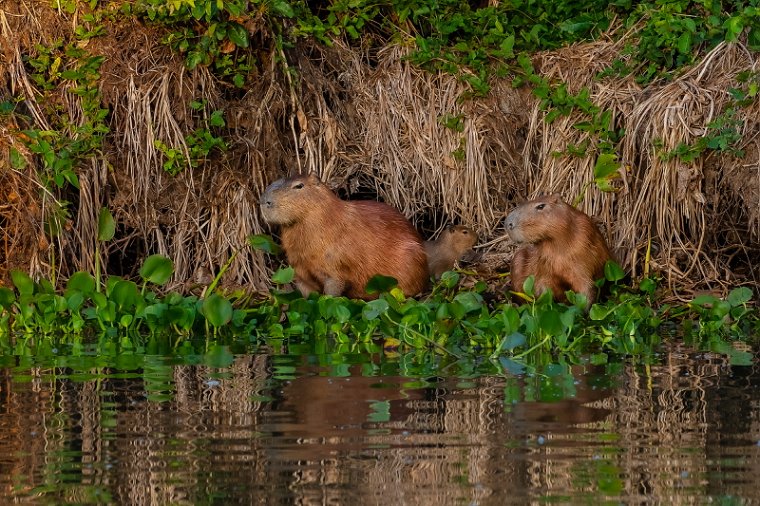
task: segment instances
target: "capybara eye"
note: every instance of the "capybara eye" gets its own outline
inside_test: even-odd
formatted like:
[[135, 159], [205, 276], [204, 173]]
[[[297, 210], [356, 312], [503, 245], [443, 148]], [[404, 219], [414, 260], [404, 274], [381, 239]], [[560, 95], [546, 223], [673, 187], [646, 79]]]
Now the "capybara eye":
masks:
[[541, 210], [544, 209], [545, 205], [544, 203], [540, 203], [542, 204], [538, 204], [536, 207], [537, 210]]
[[293, 189], [300, 189], [304, 187], [304, 184], [302, 183], [298, 183], [293, 186]]

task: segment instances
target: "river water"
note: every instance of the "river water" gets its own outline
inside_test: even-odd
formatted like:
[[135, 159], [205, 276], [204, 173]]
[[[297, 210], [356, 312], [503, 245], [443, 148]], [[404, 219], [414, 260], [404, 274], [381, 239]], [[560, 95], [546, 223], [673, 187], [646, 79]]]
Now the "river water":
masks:
[[760, 501], [760, 369], [756, 354], [747, 349], [741, 366], [722, 355], [671, 344], [645, 365], [628, 360], [602, 365], [552, 363], [534, 366], [529, 373], [513, 375], [484, 362], [483, 367], [461, 368], [454, 364], [415, 364], [415, 358], [376, 353], [318, 355], [308, 347], [288, 353], [265, 348], [242, 354], [221, 346], [206, 354], [121, 356], [112, 359], [60, 357], [49, 367], [27, 357], [7, 356], [0, 362], [0, 503], [61, 504], [320, 504], [399, 505], [570, 503], [744, 503]]

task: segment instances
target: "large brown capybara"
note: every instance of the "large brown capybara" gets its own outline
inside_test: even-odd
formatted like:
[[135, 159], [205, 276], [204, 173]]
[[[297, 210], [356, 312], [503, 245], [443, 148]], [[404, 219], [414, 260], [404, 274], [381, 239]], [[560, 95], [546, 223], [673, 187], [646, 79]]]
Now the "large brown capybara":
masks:
[[461, 225], [447, 226], [437, 239], [425, 241], [424, 245], [427, 255], [427, 260], [429, 275], [437, 280], [441, 275], [444, 271], [452, 270], [457, 260], [461, 259], [463, 255], [471, 250], [478, 240], [477, 234], [471, 228]]
[[505, 228], [512, 239], [520, 245], [513, 258], [511, 275], [513, 291], [522, 292], [525, 279], [532, 274], [535, 278], [534, 292], [537, 296], [550, 288], [556, 300], [566, 301], [565, 291], [569, 290], [586, 295], [589, 306], [595, 298], [595, 280], [604, 277], [604, 264], [612, 258], [604, 238], [589, 216], [567, 204], [556, 193], [523, 203], [508, 214], [505, 220]]
[[378, 274], [395, 278], [404, 294], [412, 297], [425, 289], [428, 279], [426, 256], [422, 240], [417, 231], [401, 213], [384, 203], [373, 201], [343, 201], [314, 175], [310, 174], [281, 179], [268, 186], [261, 198], [260, 205], [263, 217], [268, 223], [281, 226], [281, 239], [288, 261], [295, 271], [295, 282], [298, 289], [304, 296], [316, 292], [335, 296], [344, 295], [353, 298], [371, 299], [377, 296], [366, 293], [365, 288], [369, 279]]

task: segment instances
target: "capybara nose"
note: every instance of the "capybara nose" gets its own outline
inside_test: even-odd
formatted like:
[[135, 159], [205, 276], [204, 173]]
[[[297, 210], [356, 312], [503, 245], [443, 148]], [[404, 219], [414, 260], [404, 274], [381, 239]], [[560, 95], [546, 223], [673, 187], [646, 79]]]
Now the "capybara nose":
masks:
[[508, 216], [504, 221], [504, 225], [507, 230], [512, 230], [514, 227], [514, 222], [511, 216]]

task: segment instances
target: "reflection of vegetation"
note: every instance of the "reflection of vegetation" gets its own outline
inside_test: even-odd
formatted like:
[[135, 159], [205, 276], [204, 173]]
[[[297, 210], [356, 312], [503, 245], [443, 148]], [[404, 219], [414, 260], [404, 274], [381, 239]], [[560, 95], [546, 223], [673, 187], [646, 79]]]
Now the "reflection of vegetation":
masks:
[[[592, 353], [591, 363], [606, 363], [608, 353], [649, 355], [660, 341], [658, 334], [664, 322], [683, 323], [690, 337], [714, 339], [746, 335], [751, 324], [757, 324], [757, 313], [747, 306], [752, 294], [748, 288], [735, 288], [725, 300], [710, 296], [699, 296], [685, 306], [655, 305], [656, 280], [645, 278], [636, 288], [619, 284], [624, 274], [618, 265], [609, 262], [605, 270], [606, 281], [613, 282], [608, 300], [593, 304], [587, 314], [585, 297], [568, 291], [569, 305], [554, 303], [550, 292], [535, 298], [531, 278], [526, 281], [523, 293], [515, 294], [526, 302], [518, 306], [500, 297], [488, 304], [485, 299], [486, 283], [479, 282], [470, 290], [458, 290], [459, 273], [446, 272], [428, 296], [419, 300], [403, 297], [392, 278], [374, 277], [367, 290], [379, 297], [369, 302], [314, 294], [306, 299], [296, 292], [274, 289], [266, 299], [252, 303], [240, 296], [227, 298], [211, 290], [202, 298], [171, 293], [162, 296], [147, 288], [166, 284], [173, 272], [172, 261], [155, 254], [146, 260], [140, 271], [142, 285], [113, 276], [108, 278], [102, 291], [93, 276], [82, 271], [71, 276], [62, 295], [47, 281], [36, 282], [20, 271], [13, 271], [14, 290], [0, 286], [0, 328], [7, 351], [15, 334], [45, 336], [71, 335], [75, 339], [91, 334], [122, 338], [124, 344], [144, 336], [175, 335], [177, 347], [192, 335], [214, 333], [249, 336], [253, 338], [301, 340], [305, 336], [333, 340], [351, 347], [371, 344], [380, 336], [388, 349], [414, 349], [457, 358], [487, 355], [507, 371], [523, 371], [526, 357], [537, 354], [571, 356]], [[292, 268], [283, 268], [272, 279], [281, 286], [294, 278]], [[255, 244], [266, 249], [271, 242], [258, 237]]]

